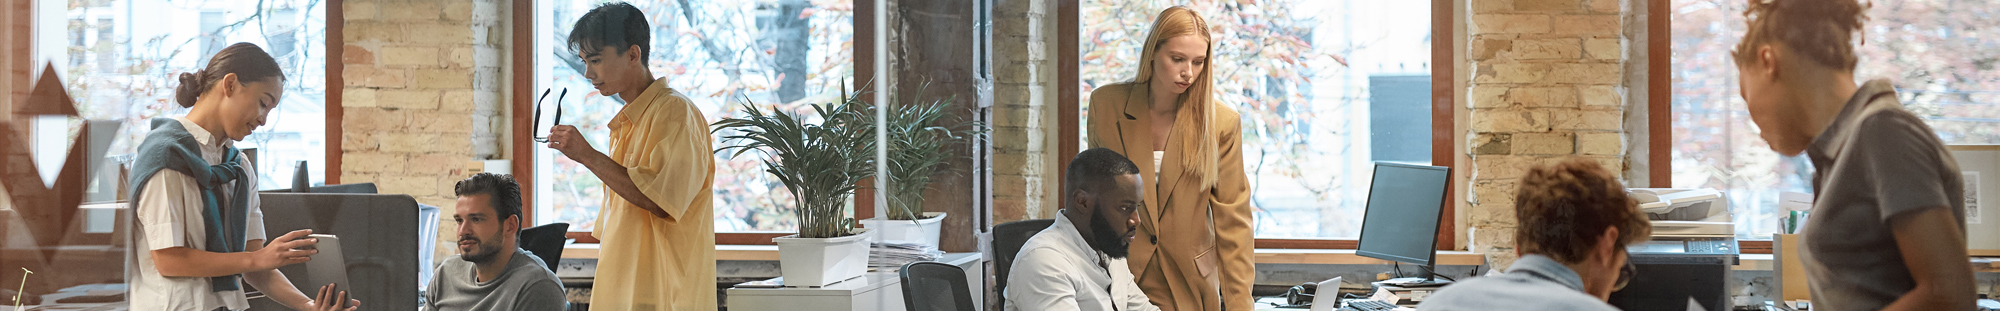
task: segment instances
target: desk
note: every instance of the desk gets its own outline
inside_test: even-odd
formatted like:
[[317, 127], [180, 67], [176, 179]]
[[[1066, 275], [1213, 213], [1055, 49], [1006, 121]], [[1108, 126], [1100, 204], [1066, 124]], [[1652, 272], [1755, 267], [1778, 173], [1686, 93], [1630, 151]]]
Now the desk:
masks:
[[[899, 274], [892, 272], [871, 272], [861, 277], [817, 288], [788, 287], [784, 288], [731, 288], [726, 290], [727, 304], [730, 310], [745, 311], [784, 310], [821, 310], [834, 311], [841, 310], [892, 311], [905, 309]], [[983, 293], [984, 277], [981, 253], [953, 253], [945, 255], [938, 261], [957, 266], [965, 270], [969, 288], [975, 305], [983, 305]]]
[[1309, 308], [1294, 308], [1278, 307], [1286, 302], [1286, 299], [1282, 297], [1262, 297], [1255, 300], [1254, 309], [1259, 311], [1266, 310], [1278, 311], [1301, 310], [1309, 310]]

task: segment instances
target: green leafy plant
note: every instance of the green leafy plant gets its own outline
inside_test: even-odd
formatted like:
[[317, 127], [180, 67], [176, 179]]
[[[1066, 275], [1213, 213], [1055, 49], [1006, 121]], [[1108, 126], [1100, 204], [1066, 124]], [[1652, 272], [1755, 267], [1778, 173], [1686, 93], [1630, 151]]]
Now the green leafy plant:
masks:
[[[986, 131], [983, 122], [969, 121], [949, 126], [933, 125], [948, 114], [947, 108], [952, 106], [951, 98], [910, 105], [895, 105], [891, 108], [886, 129], [888, 137], [888, 186], [890, 190], [888, 216], [889, 220], [915, 220], [921, 217], [923, 196], [931, 180], [954, 153], [945, 148], [968, 137], [981, 137]], [[872, 106], [866, 112], [873, 113]], [[925, 93], [920, 89], [916, 94]]]
[[765, 171], [777, 178], [798, 201], [795, 213], [799, 221], [798, 238], [831, 238], [851, 235], [855, 221], [844, 215], [845, 203], [858, 187], [856, 182], [874, 175], [874, 128], [869, 116], [861, 111], [867, 104], [844, 92], [837, 103], [811, 105], [820, 118], [819, 123], [811, 123], [808, 115], [791, 113], [775, 107], [768, 114], [755, 108], [746, 97], [743, 104], [748, 115], [741, 118], [726, 118], [713, 124], [713, 132], [723, 135], [724, 140], [736, 144], [717, 149], [716, 153], [734, 157], [754, 150], [764, 155], [762, 160]]

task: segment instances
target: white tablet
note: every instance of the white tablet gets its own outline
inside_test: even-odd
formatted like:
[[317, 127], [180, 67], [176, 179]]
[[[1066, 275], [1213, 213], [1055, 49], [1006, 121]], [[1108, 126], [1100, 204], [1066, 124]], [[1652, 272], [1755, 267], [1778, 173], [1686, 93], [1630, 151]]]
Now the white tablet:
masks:
[[[313, 254], [307, 264], [307, 270], [306, 283], [311, 287], [303, 287], [298, 289], [309, 297], [317, 295], [319, 288], [329, 284], [335, 284], [336, 296], [339, 291], [352, 291], [348, 284], [347, 270], [342, 253], [340, 241], [336, 236], [327, 234], [312, 234], [307, 237], [317, 239], [316, 245], [307, 248], [317, 248], [319, 253]], [[352, 292], [348, 296], [352, 298]]]

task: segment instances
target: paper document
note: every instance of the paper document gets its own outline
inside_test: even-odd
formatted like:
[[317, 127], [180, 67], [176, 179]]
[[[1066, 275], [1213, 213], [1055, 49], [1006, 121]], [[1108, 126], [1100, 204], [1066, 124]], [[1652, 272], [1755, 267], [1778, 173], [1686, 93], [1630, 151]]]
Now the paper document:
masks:
[[1980, 178], [1979, 172], [1973, 171], [1964, 171], [1962, 182], [1965, 188], [1963, 192], [1964, 198], [1965, 217], [1968, 224], [1981, 224], [1979, 204], [1978, 200], [1979, 196]]

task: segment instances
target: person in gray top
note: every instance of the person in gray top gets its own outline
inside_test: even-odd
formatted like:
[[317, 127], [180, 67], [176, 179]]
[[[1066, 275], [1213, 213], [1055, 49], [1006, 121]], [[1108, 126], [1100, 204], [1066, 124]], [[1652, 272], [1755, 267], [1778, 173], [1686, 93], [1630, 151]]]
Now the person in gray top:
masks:
[[1967, 252], [1962, 178], [1950, 153], [1922, 118], [1903, 109], [1889, 80], [1875, 80], [1856, 86], [1853, 73], [1857, 60], [1850, 40], [1865, 18], [1865, 8], [1854, 0], [1778, 1], [1751, 1], [1746, 11], [1747, 33], [1732, 55], [1739, 69], [1742, 94], [1752, 118], [1772, 150], [1785, 155], [1807, 154], [1816, 170], [1813, 182], [1816, 199], [1802, 234], [1800, 258], [1808, 279], [1814, 310], [1974, 310], [1975, 286]]
[[1625, 246], [1646, 239], [1652, 229], [1649, 222], [1613, 175], [1595, 162], [1579, 158], [1572, 158], [1554, 165], [1533, 168], [1519, 183], [1516, 198], [1516, 250], [1521, 256], [1501, 275], [1469, 279], [1446, 286], [1424, 300], [1417, 310], [1619, 310], [1605, 302], [1610, 294], [1624, 286], [1633, 272]]
[[458, 198], [453, 218], [457, 225], [459, 255], [443, 260], [425, 292], [423, 311], [483, 310], [564, 310], [567, 305], [561, 283], [538, 257], [517, 247], [518, 235], [521, 225], [521, 202], [518, 185], [510, 175], [481, 173], [457, 183], [454, 190]]

